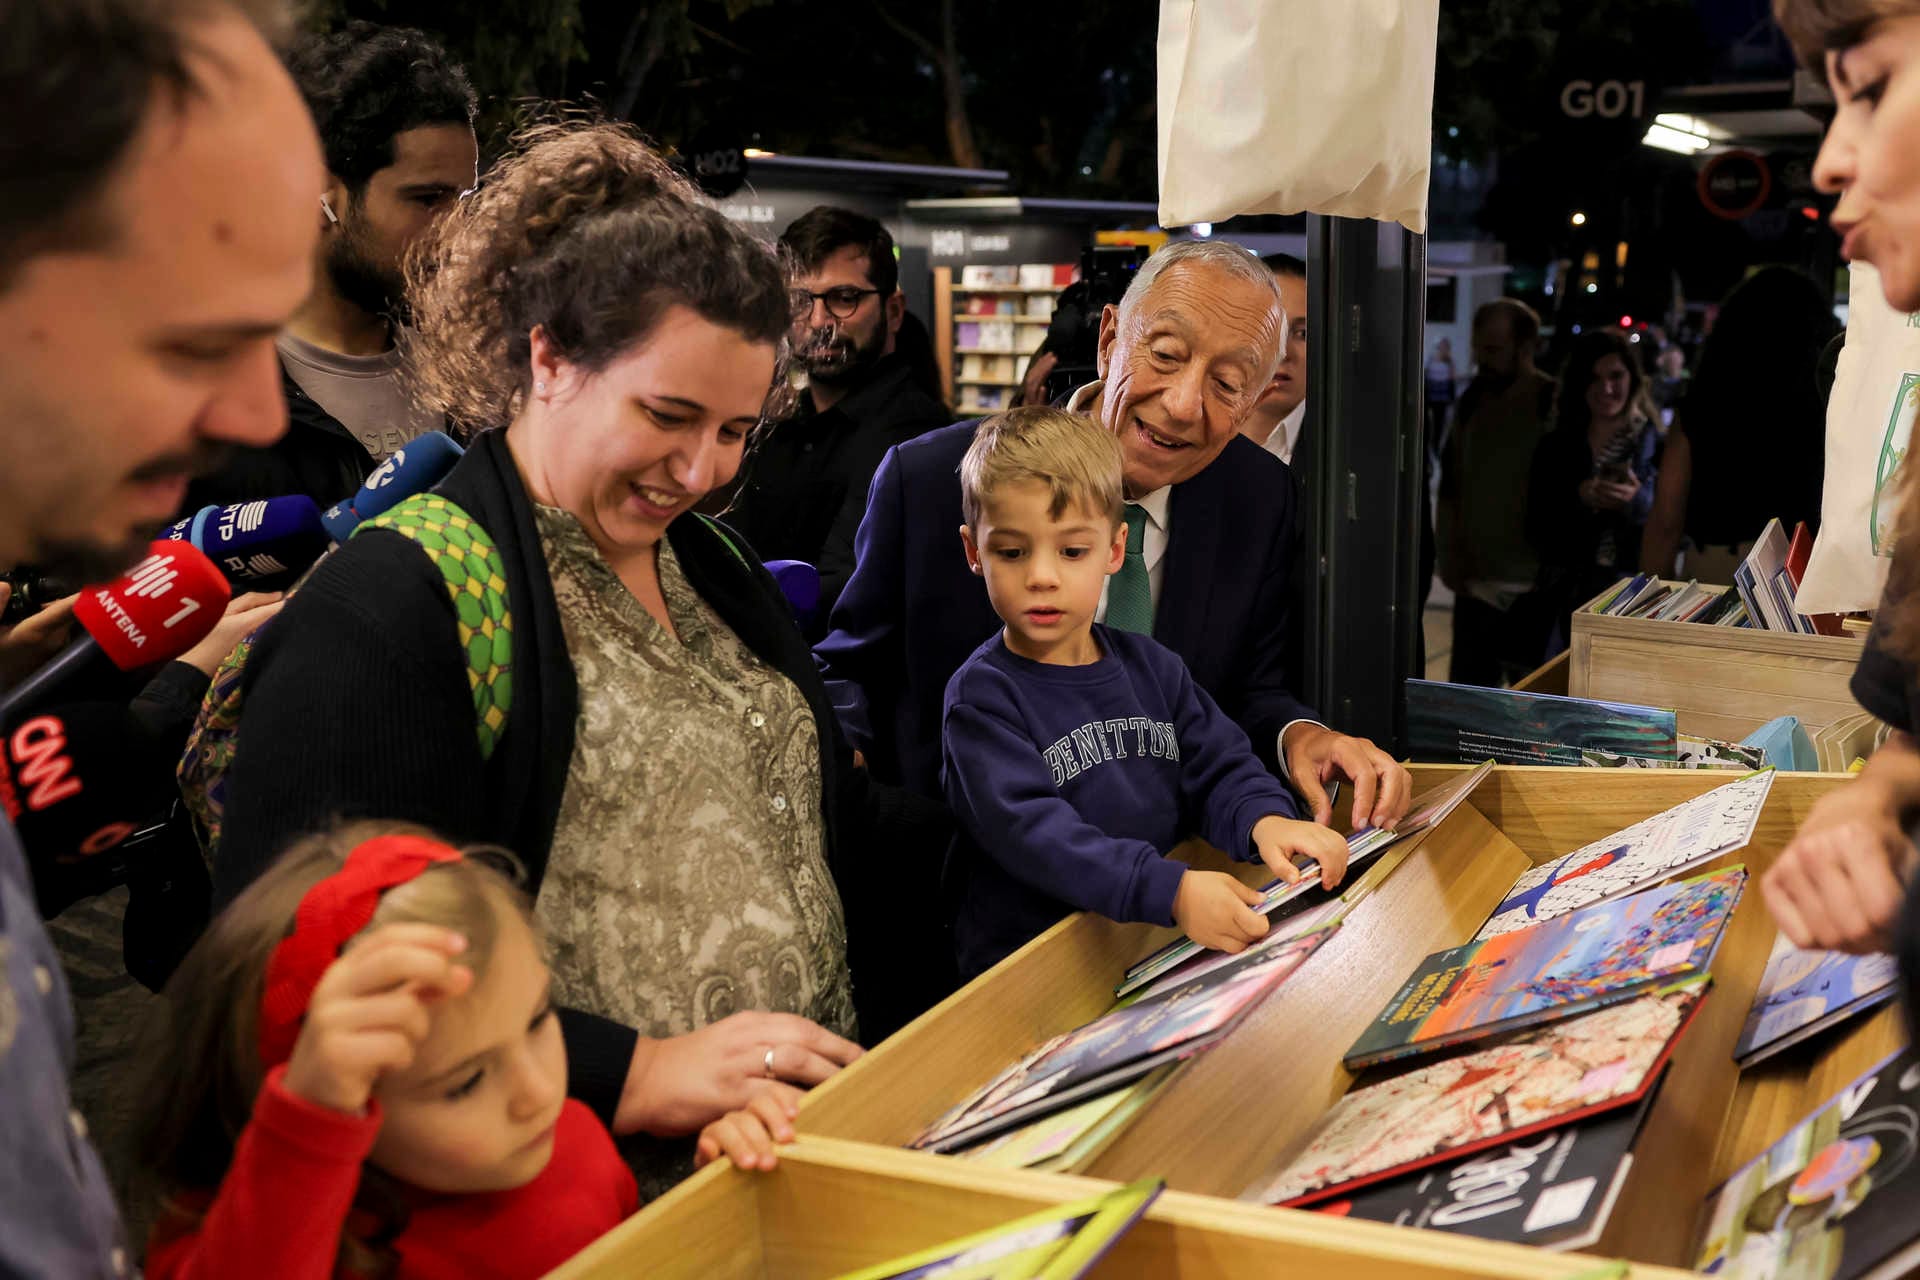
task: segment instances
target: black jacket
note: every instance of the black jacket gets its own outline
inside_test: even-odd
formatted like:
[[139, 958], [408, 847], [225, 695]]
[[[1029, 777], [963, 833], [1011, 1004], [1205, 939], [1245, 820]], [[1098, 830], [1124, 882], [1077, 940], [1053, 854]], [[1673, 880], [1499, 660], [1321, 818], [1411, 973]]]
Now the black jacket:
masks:
[[[376, 529], [356, 537], [319, 567], [258, 642], [245, 673], [243, 722], [229, 779], [229, 808], [215, 876], [215, 902], [224, 902], [262, 871], [293, 837], [339, 818], [380, 817], [422, 823], [455, 840], [501, 843], [523, 859], [536, 892], [546, 865], [574, 747], [578, 692], [530, 502], [500, 430], [483, 433], [438, 489], [487, 528], [504, 561], [513, 624], [513, 697], [508, 723], [489, 761], [480, 760], [467, 672], [445, 586], [429, 559], [400, 534]], [[925, 806], [889, 788], [871, 786], [838, 735], [826, 692], [784, 598], [764, 568], [743, 565], [715, 531], [687, 515], [672, 523], [667, 536], [690, 582], [755, 654], [795, 682], [808, 701], [819, 733], [827, 856], [845, 905], [857, 1011], [869, 1042], [902, 1024], [944, 993], [928, 979], [942, 969], [939, 932], [917, 919], [887, 851], [914, 839]], [[636, 1030], [585, 1013], [563, 1012], [573, 1093], [610, 1121], [635, 1047]]]
[[286, 370], [283, 361], [281, 373], [289, 420], [288, 431], [270, 446], [233, 448], [218, 470], [192, 481], [181, 514], [191, 514], [210, 504], [222, 505], [294, 494], [309, 496], [324, 510], [349, 495], [362, 484], [376, 466], [371, 455], [360, 441], [298, 386]]
[[755, 446], [727, 518], [766, 560], [798, 560], [816, 566], [823, 586], [817, 616], [824, 621], [853, 571], [855, 536], [866, 510], [869, 485], [882, 457], [891, 447], [954, 421], [947, 407], [923, 391], [905, 361], [883, 356], [865, 382], [826, 412], [815, 412], [805, 397], [799, 413], [771, 427]]

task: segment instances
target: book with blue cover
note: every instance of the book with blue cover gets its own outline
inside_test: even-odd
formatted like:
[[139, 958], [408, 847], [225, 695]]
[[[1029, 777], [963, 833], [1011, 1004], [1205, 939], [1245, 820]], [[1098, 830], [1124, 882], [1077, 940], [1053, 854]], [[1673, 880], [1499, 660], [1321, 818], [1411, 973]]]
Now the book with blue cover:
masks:
[[1882, 954], [1856, 955], [1796, 948], [1784, 935], [1778, 936], [1733, 1055], [1743, 1069], [1817, 1035], [1859, 1013], [1876, 1008], [1892, 999], [1897, 992], [1897, 964], [1893, 956]]
[[1343, 1058], [1349, 1070], [1434, 1051], [1561, 1019], [1623, 1000], [1658, 984], [1705, 972], [1747, 880], [1745, 867], [1735, 867], [1586, 908], [1547, 923], [1469, 943], [1428, 957]]
[[1506, 764], [1580, 766], [1585, 751], [1672, 761], [1677, 757], [1677, 720], [1673, 710], [1604, 701], [1409, 679], [1406, 688], [1409, 757], [1418, 762], [1475, 763], [1489, 759]]

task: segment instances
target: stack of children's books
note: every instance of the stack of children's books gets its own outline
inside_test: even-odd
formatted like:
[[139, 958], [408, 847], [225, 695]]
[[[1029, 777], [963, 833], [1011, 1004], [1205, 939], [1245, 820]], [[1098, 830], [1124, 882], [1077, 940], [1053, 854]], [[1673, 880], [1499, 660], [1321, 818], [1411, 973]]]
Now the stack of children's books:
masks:
[[1368, 828], [1349, 837], [1348, 883], [1340, 890], [1321, 889], [1313, 864], [1305, 864], [1298, 884], [1270, 884], [1265, 899], [1271, 931], [1259, 942], [1234, 956], [1208, 950], [1184, 938], [1145, 957], [1122, 976], [1117, 1007], [1099, 1019], [1038, 1045], [940, 1118], [911, 1144], [918, 1149], [951, 1154], [996, 1167], [1076, 1172], [1085, 1168], [1166, 1088], [1182, 1065], [1225, 1039], [1259, 1004], [1295, 974], [1340, 925], [1344, 915], [1412, 851], [1415, 837], [1442, 822], [1492, 770], [1488, 762], [1419, 797], [1395, 831]]
[[1589, 607], [1588, 612], [1605, 616], [1639, 618], [1660, 621], [1675, 621], [1734, 627], [1752, 626], [1745, 604], [1733, 588], [1704, 586], [1694, 580], [1681, 585], [1664, 582], [1655, 575], [1642, 574], [1623, 580]]
[[1524, 872], [1472, 941], [1423, 961], [1352, 1047], [1345, 1063], [1355, 1071], [1380, 1066], [1334, 1106], [1286, 1165], [1248, 1189], [1247, 1199], [1556, 1249], [1584, 1248], [1600, 1238], [1633, 1162], [1633, 1149], [1676, 1046], [1708, 994], [1711, 962], [1747, 878], [1741, 866], [1672, 881], [1749, 843], [1774, 776], [1760, 771]]
[[1835, 636], [1850, 633], [1844, 618], [1837, 614], [1808, 614], [1798, 611], [1797, 598], [1811, 555], [1814, 536], [1803, 521], [1788, 538], [1779, 519], [1770, 521], [1735, 574], [1731, 587], [1704, 586], [1696, 580], [1681, 584], [1665, 582], [1655, 575], [1641, 574], [1624, 580], [1590, 606], [1588, 612], [1604, 615]]

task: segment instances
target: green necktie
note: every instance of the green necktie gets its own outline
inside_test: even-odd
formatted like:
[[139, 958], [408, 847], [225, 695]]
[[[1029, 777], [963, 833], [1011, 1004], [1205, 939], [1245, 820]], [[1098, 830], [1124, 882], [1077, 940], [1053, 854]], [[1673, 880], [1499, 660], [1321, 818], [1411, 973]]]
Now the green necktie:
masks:
[[1153, 609], [1148, 572], [1144, 557], [1144, 527], [1147, 514], [1141, 506], [1130, 503], [1124, 506], [1124, 516], [1128, 531], [1126, 549], [1121, 568], [1109, 581], [1105, 625], [1144, 635], [1152, 635]]

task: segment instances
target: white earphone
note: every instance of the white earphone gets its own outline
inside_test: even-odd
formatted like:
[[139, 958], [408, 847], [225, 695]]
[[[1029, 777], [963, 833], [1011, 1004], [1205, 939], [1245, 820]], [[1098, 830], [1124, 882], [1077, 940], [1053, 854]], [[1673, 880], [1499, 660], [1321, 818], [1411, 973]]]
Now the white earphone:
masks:
[[322, 211], [330, 224], [338, 224], [339, 220], [331, 205], [327, 195], [323, 192], [319, 198]]

